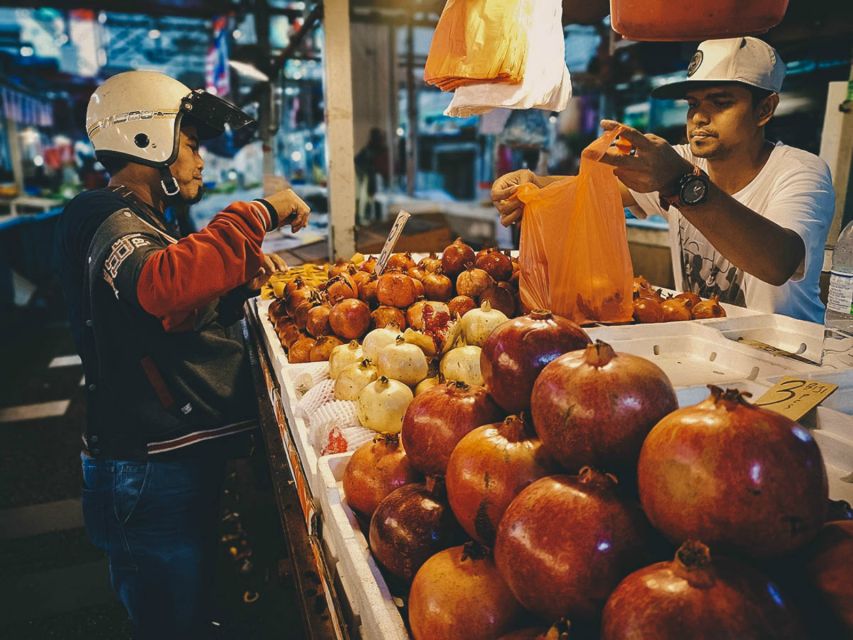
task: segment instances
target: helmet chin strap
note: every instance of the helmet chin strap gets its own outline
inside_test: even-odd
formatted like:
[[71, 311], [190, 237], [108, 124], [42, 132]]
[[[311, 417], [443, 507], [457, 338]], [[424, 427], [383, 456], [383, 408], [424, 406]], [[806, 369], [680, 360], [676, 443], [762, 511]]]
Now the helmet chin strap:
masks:
[[180, 187], [168, 167], [162, 167], [160, 171], [161, 177], [160, 185], [163, 191], [166, 196], [171, 197], [178, 195], [180, 191]]

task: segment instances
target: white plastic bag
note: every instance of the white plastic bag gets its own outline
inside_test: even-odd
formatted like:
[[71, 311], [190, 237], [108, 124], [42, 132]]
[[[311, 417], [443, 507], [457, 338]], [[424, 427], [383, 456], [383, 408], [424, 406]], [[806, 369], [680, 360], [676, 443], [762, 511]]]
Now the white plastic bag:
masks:
[[565, 63], [565, 44], [562, 26], [562, 0], [536, 0], [527, 39], [528, 50], [523, 81], [518, 84], [494, 83], [481, 83], [462, 86], [456, 89], [452, 100], [444, 115], [459, 117], [467, 117], [484, 113], [498, 107], [517, 109], [537, 108], [552, 111], [563, 111], [572, 95], [570, 75]]

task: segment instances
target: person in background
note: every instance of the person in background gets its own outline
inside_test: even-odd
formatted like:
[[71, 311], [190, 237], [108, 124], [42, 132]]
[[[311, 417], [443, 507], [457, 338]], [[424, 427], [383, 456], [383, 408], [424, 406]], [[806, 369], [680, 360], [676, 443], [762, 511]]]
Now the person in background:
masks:
[[[621, 135], [634, 146], [630, 154], [612, 146], [602, 160], [612, 165], [621, 184], [623, 204], [640, 217], [659, 213], [668, 219], [675, 287], [768, 313], [778, 313], [813, 322], [823, 322], [824, 307], [818, 294], [825, 242], [834, 211], [835, 199], [829, 169], [821, 159], [809, 152], [765, 139], [765, 127], [775, 114], [785, 73], [785, 65], [774, 48], [754, 37], [741, 37], [701, 42], [690, 63], [687, 79], [655, 88], [653, 97], [686, 99], [688, 106], [686, 129], [688, 144], [671, 147], [663, 138], [625, 127]], [[491, 196], [505, 225], [519, 221], [523, 205], [512, 196], [518, 185], [528, 181], [543, 186], [560, 177], [542, 177], [529, 172], [513, 172], [494, 182]], [[622, 125], [606, 119], [601, 124], [606, 131]]]
[[88, 536], [108, 555], [112, 587], [129, 614], [135, 639], [208, 638], [211, 589], [218, 533], [220, 493], [227, 456], [239, 449], [239, 439], [256, 428], [257, 406], [240, 322], [243, 304], [274, 272], [286, 268], [280, 257], [263, 255], [261, 247], [265, 234], [289, 223], [295, 232], [305, 225], [310, 209], [290, 190], [276, 192], [264, 199], [230, 204], [200, 232], [185, 234], [163, 216], [167, 206], [196, 203], [203, 195], [203, 161], [199, 154], [199, 141], [252, 123], [250, 118], [225, 101], [158, 73], [136, 70], [109, 78], [91, 95], [85, 124], [98, 158], [111, 175], [108, 187], [81, 193], [66, 206], [57, 227], [57, 251], [73, 337], [82, 360], [87, 388], [87, 420], [82, 439], [82, 504]]
[[380, 208], [375, 200], [375, 196], [378, 190], [378, 182], [380, 175], [385, 185], [389, 185], [390, 157], [385, 135], [381, 129], [375, 127], [370, 130], [368, 142], [356, 155], [355, 162], [359, 186], [358, 192], [359, 200], [357, 208], [360, 224], [366, 224], [373, 220], [380, 220]]

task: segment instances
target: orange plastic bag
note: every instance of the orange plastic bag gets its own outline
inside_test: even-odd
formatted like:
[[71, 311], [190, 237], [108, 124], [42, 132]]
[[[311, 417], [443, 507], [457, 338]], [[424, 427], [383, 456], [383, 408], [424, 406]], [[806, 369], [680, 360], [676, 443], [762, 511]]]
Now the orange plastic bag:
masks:
[[445, 6], [435, 30], [424, 71], [424, 82], [438, 87], [443, 91], [452, 91], [462, 85], [484, 82], [500, 82], [519, 83], [523, 79], [527, 49], [527, 29], [532, 13], [532, 0], [449, 0]]
[[618, 129], [606, 133], [583, 150], [579, 175], [554, 182], [541, 189], [530, 183], [521, 185], [515, 194], [525, 205], [522, 219], [519, 257], [520, 269], [520, 292], [522, 303], [526, 309], [545, 308], [579, 323], [602, 322], [626, 322], [632, 320], [632, 291], [633, 271], [627, 240], [624, 211], [613, 166], [598, 162], [619, 133]]

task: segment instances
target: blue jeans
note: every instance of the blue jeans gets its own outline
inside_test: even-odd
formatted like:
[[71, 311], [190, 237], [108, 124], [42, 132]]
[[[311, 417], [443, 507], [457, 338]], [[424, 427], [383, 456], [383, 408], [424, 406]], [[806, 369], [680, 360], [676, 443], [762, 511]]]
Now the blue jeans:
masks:
[[128, 612], [135, 638], [163, 640], [203, 638], [211, 617], [210, 604], [217, 546], [220, 496], [225, 468], [224, 460], [195, 459], [140, 462], [96, 459], [82, 454], [83, 481], [82, 502], [85, 523], [90, 540], [108, 554], [112, 587]]

